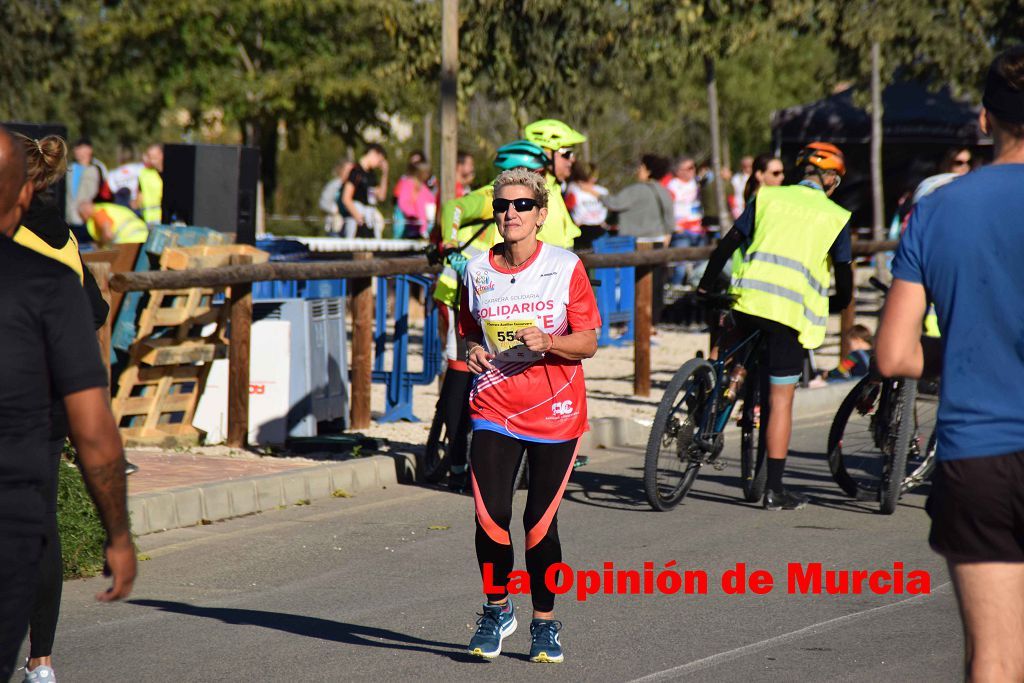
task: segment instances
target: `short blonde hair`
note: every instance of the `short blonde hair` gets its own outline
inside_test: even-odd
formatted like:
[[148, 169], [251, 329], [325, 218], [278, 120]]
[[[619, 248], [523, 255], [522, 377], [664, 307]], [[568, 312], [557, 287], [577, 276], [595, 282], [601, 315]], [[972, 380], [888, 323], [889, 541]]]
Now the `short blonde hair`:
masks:
[[496, 198], [500, 189], [507, 186], [522, 186], [528, 189], [539, 207], [546, 208], [548, 204], [548, 191], [545, 184], [544, 176], [524, 168], [514, 168], [502, 172], [493, 182], [494, 194]]

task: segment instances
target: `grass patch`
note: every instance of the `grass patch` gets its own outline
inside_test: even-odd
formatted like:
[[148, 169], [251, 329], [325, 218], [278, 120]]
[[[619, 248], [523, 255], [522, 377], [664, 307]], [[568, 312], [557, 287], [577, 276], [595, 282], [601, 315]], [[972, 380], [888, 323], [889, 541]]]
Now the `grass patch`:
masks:
[[58, 499], [58, 526], [62, 545], [63, 565], [63, 575], [64, 579], [93, 576], [101, 572], [104, 564], [104, 546], [106, 535], [97, 513], [77, 467], [70, 467], [63, 461], [59, 464]]

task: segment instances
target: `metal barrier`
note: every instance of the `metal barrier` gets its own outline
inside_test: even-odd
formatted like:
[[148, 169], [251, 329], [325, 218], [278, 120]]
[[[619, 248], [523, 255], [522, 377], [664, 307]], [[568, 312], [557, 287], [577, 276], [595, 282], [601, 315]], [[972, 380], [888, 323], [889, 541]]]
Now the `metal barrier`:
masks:
[[[635, 325], [634, 299], [635, 291], [634, 287], [635, 271], [633, 266], [596, 268], [594, 272], [594, 279], [599, 282], [595, 292], [602, 323], [598, 339], [598, 346], [618, 346], [633, 342]], [[625, 236], [603, 236], [593, 241], [593, 251], [597, 254], [610, 254], [632, 252], [636, 249], [636, 238]], [[611, 336], [611, 324], [627, 324], [625, 332], [617, 337]]]
[[[424, 293], [428, 292], [433, 280], [416, 274], [377, 278], [377, 287], [374, 343], [375, 349], [372, 382], [386, 384], [385, 412], [377, 421], [383, 423], [405, 420], [412, 422], [419, 421], [413, 412], [413, 386], [431, 384], [441, 372], [441, 344], [438, 333], [438, 312], [431, 296], [426, 296], [423, 336], [423, 369], [417, 373], [408, 371], [409, 341], [409, 327], [408, 322], [411, 285], [419, 285]], [[392, 279], [395, 284], [394, 324], [392, 336], [392, 361], [391, 370], [385, 371], [387, 328], [388, 283]]]

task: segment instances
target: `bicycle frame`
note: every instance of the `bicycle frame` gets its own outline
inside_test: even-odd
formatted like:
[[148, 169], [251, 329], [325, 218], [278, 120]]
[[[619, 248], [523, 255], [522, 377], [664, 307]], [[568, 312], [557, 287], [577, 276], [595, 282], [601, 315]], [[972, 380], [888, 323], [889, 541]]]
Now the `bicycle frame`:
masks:
[[701, 418], [698, 432], [693, 439], [706, 448], [713, 448], [714, 442], [726, 427], [736, 404], [737, 397], [733, 397], [726, 405], [721, 405], [721, 398], [728, 385], [728, 371], [737, 361], [748, 368], [748, 376], [753, 376], [757, 370], [756, 363], [752, 366], [750, 360], [758, 358], [762, 341], [762, 331], [754, 330], [739, 342], [719, 354], [718, 358], [710, 361], [715, 373], [716, 387], [709, 405], [710, 409]]

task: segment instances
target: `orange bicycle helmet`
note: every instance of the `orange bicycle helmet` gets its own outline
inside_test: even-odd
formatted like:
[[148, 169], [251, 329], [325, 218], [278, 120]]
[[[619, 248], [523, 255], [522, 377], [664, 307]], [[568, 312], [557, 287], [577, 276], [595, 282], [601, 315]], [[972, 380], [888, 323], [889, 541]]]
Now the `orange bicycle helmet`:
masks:
[[809, 164], [823, 171], [832, 171], [841, 177], [845, 175], [846, 171], [845, 159], [841, 150], [836, 146], [830, 143], [816, 141], [808, 144], [802, 149], [796, 160], [797, 167], [802, 168]]

